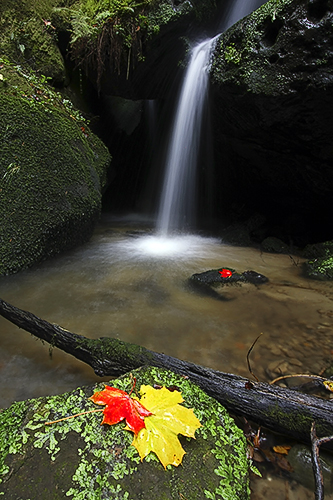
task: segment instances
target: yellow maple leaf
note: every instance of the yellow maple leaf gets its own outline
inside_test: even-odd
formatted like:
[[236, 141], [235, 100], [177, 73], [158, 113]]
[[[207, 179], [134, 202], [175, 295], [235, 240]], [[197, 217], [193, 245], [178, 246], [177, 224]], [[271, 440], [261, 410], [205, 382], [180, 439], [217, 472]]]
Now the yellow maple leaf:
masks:
[[323, 380], [323, 383], [326, 389], [330, 391], [331, 392], [333, 392], [333, 381], [329, 380], [325, 380], [324, 382]]
[[141, 386], [140, 390], [141, 396], [140, 403], [154, 415], [145, 418], [145, 428], [141, 429], [138, 434], [134, 437], [132, 444], [139, 453], [141, 460], [145, 457], [152, 451], [156, 454], [164, 467], [170, 464], [177, 466], [180, 464], [185, 453], [178, 439], [178, 433], [185, 436], [195, 438], [195, 432], [201, 425], [199, 421], [192, 410], [179, 405], [184, 401], [180, 392], [176, 391], [171, 392], [167, 388], [155, 389], [150, 386]]

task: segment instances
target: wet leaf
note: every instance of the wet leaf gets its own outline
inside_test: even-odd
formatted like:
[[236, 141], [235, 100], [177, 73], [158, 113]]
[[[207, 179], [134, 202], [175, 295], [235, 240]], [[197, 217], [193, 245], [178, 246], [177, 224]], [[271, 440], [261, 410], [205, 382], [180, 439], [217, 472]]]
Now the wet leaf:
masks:
[[273, 448], [274, 452], [285, 455], [287, 455], [292, 446], [289, 445], [283, 445], [278, 446], [273, 446]]
[[106, 385], [104, 390], [95, 393], [89, 398], [95, 403], [101, 405], [107, 405], [103, 412], [104, 417], [102, 423], [112, 425], [126, 419], [127, 427], [136, 434], [145, 427], [145, 417], [150, 416], [151, 412], [146, 409], [138, 400], [133, 398], [126, 392]]
[[177, 391], [170, 392], [167, 388], [163, 387], [157, 390], [150, 386], [141, 386], [140, 392], [142, 395], [140, 402], [153, 414], [145, 419], [145, 426], [134, 438], [132, 445], [137, 449], [142, 460], [152, 451], [156, 454], [164, 467], [170, 464], [177, 466], [180, 464], [185, 453], [178, 439], [178, 433], [188, 437], [195, 437], [195, 432], [201, 425], [199, 421], [192, 410], [180, 405], [183, 401], [181, 393]]
[[224, 269], [224, 267], [221, 271], [217, 271], [222, 275], [220, 276], [224, 278], [231, 277], [232, 275], [232, 271], [228, 270], [230, 269]]
[[326, 389], [330, 391], [331, 392], [333, 392], [333, 381], [329, 380], [325, 380], [324, 382], [323, 380], [323, 383]]

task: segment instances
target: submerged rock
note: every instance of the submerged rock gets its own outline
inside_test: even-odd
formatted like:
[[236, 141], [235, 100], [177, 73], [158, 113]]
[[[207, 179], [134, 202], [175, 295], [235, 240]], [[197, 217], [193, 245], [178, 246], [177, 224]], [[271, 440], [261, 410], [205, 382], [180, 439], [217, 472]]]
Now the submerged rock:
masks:
[[[292, 467], [291, 478], [313, 491], [315, 490], [315, 486], [312, 462], [311, 452], [310, 448], [300, 444], [295, 444], [291, 449], [287, 457], [288, 461]], [[332, 494], [333, 490], [333, 457], [328, 453], [321, 450], [320, 453], [320, 462], [323, 474], [325, 494]]]
[[[88, 398], [96, 390], [104, 388], [103, 384], [78, 389], [62, 395], [35, 399], [16, 403], [0, 414], [0, 493], [5, 495], [6, 500], [37, 498], [41, 500], [71, 498], [75, 500], [83, 499], [96, 500], [108, 499], [127, 500], [151, 499], [161, 500], [185, 498], [195, 500], [225, 498], [246, 500], [250, 498], [248, 481], [249, 463], [246, 454], [246, 442], [243, 434], [222, 406], [189, 381], [171, 372], [154, 368], [144, 368], [133, 372], [139, 388], [141, 384], [176, 386], [181, 392], [184, 399], [183, 405], [193, 409], [202, 425], [196, 432], [196, 439], [180, 438], [186, 452], [182, 465], [177, 468], [169, 465], [166, 471], [152, 452], [141, 462], [136, 449], [131, 445], [133, 434], [124, 430], [125, 424], [121, 423], [112, 426], [100, 425], [102, 414], [91, 413], [45, 427], [45, 422], [97, 408]], [[127, 391], [132, 388], [133, 380], [129, 374], [116, 380], [112, 380], [111, 385]]]

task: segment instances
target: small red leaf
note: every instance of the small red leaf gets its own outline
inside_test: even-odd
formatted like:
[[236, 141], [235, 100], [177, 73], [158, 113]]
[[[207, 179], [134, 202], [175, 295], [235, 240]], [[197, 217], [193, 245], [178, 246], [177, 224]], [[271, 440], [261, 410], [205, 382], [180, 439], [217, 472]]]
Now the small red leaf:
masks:
[[95, 393], [90, 399], [95, 403], [101, 405], [107, 405], [103, 412], [104, 417], [102, 423], [105, 424], [113, 425], [125, 419], [129, 428], [136, 434], [143, 428], [145, 427], [144, 418], [153, 414], [145, 408], [140, 402], [130, 397], [126, 392], [119, 389], [108, 386], [105, 386], [104, 390]]
[[222, 269], [222, 271], [218, 271], [221, 275], [223, 278], [227, 278], [232, 276], [232, 272], [228, 269]]

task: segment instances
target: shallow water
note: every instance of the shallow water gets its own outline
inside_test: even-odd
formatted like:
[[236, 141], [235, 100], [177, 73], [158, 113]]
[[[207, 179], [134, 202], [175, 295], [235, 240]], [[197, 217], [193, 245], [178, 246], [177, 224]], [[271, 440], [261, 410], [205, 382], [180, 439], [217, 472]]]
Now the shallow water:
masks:
[[[267, 370], [272, 370], [272, 364], [281, 360], [295, 367], [294, 372], [311, 371], [317, 374], [331, 356], [329, 340], [332, 334], [333, 284], [314, 281], [302, 277], [301, 262], [288, 256], [263, 253], [256, 249], [229, 246], [216, 239], [190, 235], [181, 237], [177, 235], [172, 242], [155, 238], [151, 232], [144, 235], [140, 226], [134, 227], [132, 221], [115, 221], [106, 218], [100, 225], [91, 241], [80, 249], [44, 263], [34, 269], [0, 279], [0, 297], [18, 307], [28, 310], [52, 323], [56, 323], [71, 331], [93, 338], [111, 336], [223, 371], [248, 376], [246, 357], [247, 350], [258, 335], [264, 333], [251, 356], [254, 371], [260, 379], [267, 380]], [[6, 406], [14, 400], [60, 392], [97, 379], [89, 367], [56, 349], [50, 358], [47, 346], [0, 317], [1, 338], [0, 349], [0, 370], [2, 382], [0, 388], [1, 406]], [[267, 276], [270, 282], [259, 286], [246, 284], [218, 289], [222, 300], [196, 294], [187, 287], [186, 281], [192, 274], [226, 266], [240, 271], [254, 270]]]
[[[16, 306], [29, 311], [52, 323], [56, 323], [71, 331], [93, 338], [111, 336], [180, 358], [223, 371], [249, 376], [246, 360], [247, 351], [257, 336], [263, 332], [251, 355], [251, 367], [260, 380], [267, 381], [283, 373], [318, 373], [332, 361], [333, 284], [310, 280], [302, 276], [301, 261], [296, 257], [263, 253], [256, 249], [230, 246], [216, 239], [190, 235], [182, 237], [176, 235], [172, 242], [155, 238], [149, 228], [125, 219], [116, 221], [104, 218], [90, 242], [81, 248], [22, 273], [0, 279], [0, 297]], [[0, 317], [0, 405], [5, 408], [13, 401], [63, 392], [98, 380], [91, 368], [55, 348], [49, 357], [49, 347]], [[231, 267], [238, 271], [253, 270], [269, 277], [269, 283], [260, 285], [226, 286], [217, 290], [221, 300], [197, 294], [187, 286], [187, 279], [193, 274], [220, 267]], [[307, 498], [303, 494], [297, 498]]]

